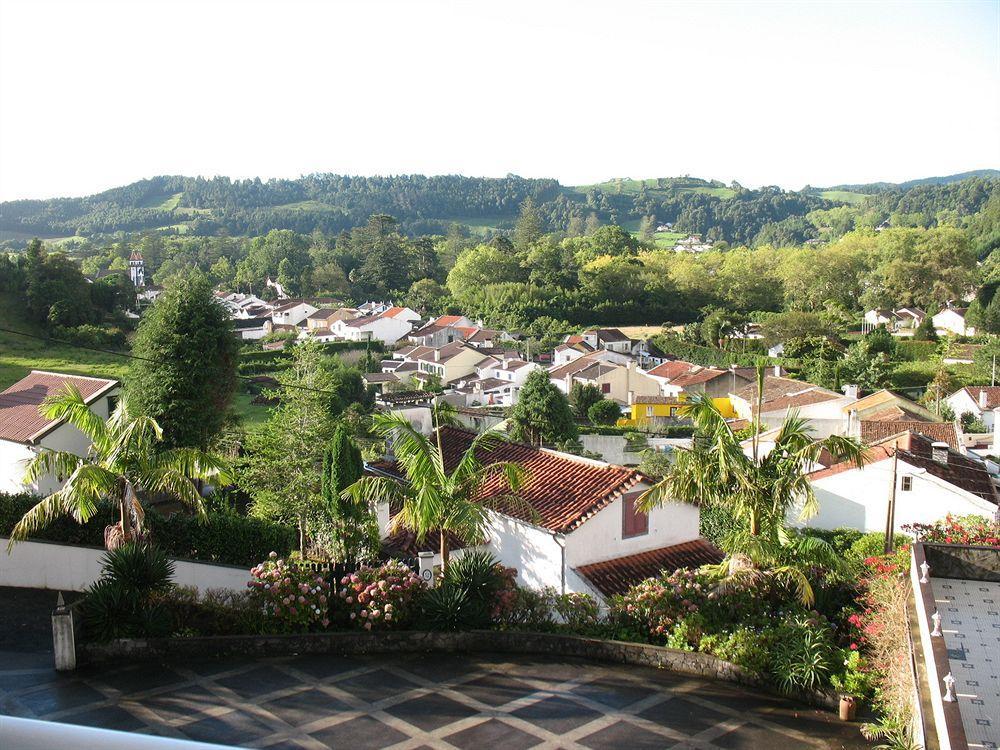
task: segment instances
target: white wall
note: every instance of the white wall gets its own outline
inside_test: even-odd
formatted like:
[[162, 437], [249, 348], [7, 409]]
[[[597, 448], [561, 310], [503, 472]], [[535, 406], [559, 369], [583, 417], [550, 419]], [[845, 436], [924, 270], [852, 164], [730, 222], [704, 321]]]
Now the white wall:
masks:
[[[42, 477], [35, 483], [30, 486], [22, 484], [27, 461], [31, 460], [41, 448], [68, 452], [81, 456], [85, 456], [90, 446], [90, 440], [81, 432], [71, 425], [64, 423], [52, 430], [41, 439], [39, 446], [32, 446], [6, 441], [0, 441], [0, 491], [15, 493], [31, 491], [47, 495], [59, 489], [63, 484], [53, 475]], [[108, 406], [108, 396], [118, 396], [120, 389], [116, 387], [94, 401], [90, 410], [105, 420], [109, 417]]]
[[[622, 539], [623, 498], [618, 498], [567, 536], [567, 561], [570, 568], [639, 553], [693, 540], [699, 538], [699, 510], [696, 506], [678, 503], [667, 503], [652, 510], [649, 515], [649, 529], [646, 534]], [[634, 502], [635, 495], [629, 494], [626, 499]]]
[[[830, 529], [846, 527], [868, 532], [884, 532], [892, 483], [892, 460], [884, 460], [868, 465], [862, 470], [849, 470], [817, 479], [812, 482], [819, 507], [819, 513], [804, 523], [798, 520], [798, 510], [788, 516], [793, 525]], [[900, 460], [897, 469], [895, 528], [899, 532], [903, 525], [914, 523], [932, 523], [950, 513], [954, 515], [975, 514], [993, 517], [998, 507], [977, 496], [960, 489]], [[903, 475], [912, 476], [912, 489], [906, 492], [901, 489]]]
[[[6, 552], [8, 538], [0, 537], [0, 586], [21, 587], [71, 591], [82, 591], [100, 576], [102, 558], [105, 553], [101, 549], [29, 541], [15, 544], [10, 553]], [[175, 560], [175, 583], [200, 589], [221, 588], [237, 591], [245, 590], [249, 575], [248, 570], [231, 566]]]

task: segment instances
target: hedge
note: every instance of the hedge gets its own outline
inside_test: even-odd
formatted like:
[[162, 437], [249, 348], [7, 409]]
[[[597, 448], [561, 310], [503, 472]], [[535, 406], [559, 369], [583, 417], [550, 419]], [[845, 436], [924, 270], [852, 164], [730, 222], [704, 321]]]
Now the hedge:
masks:
[[714, 348], [683, 341], [669, 336], [657, 335], [650, 340], [663, 352], [700, 365], [727, 368], [731, 365], [751, 367], [756, 366], [762, 359], [767, 359], [773, 363], [780, 362], [780, 359], [767, 358], [764, 353], [742, 353]]
[[[173, 557], [248, 566], [258, 563], [272, 551], [284, 556], [297, 547], [297, 531], [292, 527], [232, 513], [211, 513], [201, 518], [180, 513], [165, 516], [150, 508], [146, 514], [146, 525], [154, 541]], [[110, 507], [103, 507], [85, 524], [79, 524], [67, 517], [59, 518], [34, 535], [35, 539], [70, 544], [102, 547], [104, 528], [118, 519]], [[0, 536], [7, 536], [26, 511], [39, 501], [39, 497], [27, 494], [12, 495], [0, 493]]]
[[586, 425], [578, 424], [578, 431], [580, 435], [591, 434], [614, 436], [614, 435], [623, 436], [634, 433], [639, 433], [644, 437], [656, 437], [679, 438], [692, 437], [695, 429], [693, 425], [677, 425], [647, 429], [640, 429], [636, 427], [620, 427], [612, 425]]
[[[257, 364], [268, 362], [291, 362], [292, 356], [288, 349], [282, 350], [267, 350], [242, 352], [240, 356], [240, 362], [248, 364], [253, 363]], [[379, 342], [334, 341], [324, 343], [320, 346], [325, 353], [332, 353], [340, 351], [369, 350], [377, 353], [385, 350], [384, 346]]]

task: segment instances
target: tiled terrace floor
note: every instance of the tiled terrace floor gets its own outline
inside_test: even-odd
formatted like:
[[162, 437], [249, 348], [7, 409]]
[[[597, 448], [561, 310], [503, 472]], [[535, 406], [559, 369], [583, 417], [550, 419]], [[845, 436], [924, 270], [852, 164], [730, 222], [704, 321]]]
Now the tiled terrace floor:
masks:
[[933, 591], [942, 617], [942, 630], [948, 651], [951, 673], [956, 680], [955, 689], [967, 740], [971, 748], [1000, 748], [1000, 584], [974, 580], [932, 578]]
[[146, 664], [84, 669], [65, 676], [53, 672], [49, 655], [22, 654], [17, 660], [0, 659], [0, 713], [257, 748], [393, 748], [401, 750], [424, 748], [547, 749], [760, 748], [865, 748], [856, 725], [840, 724], [832, 714], [798, 709], [783, 699], [746, 692], [727, 684], [690, 679], [652, 669], [596, 665], [574, 661], [494, 656], [430, 655], [356, 658], [313, 656], [166, 665]]

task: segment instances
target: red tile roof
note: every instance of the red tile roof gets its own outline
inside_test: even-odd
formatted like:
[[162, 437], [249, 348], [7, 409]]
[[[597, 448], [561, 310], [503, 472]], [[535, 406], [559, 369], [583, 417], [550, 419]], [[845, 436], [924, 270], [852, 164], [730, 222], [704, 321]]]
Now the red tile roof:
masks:
[[[930, 474], [972, 494], [976, 495], [996, 504], [999, 500], [991, 478], [984, 465], [949, 448], [947, 463], [941, 463], [932, 459], [932, 444], [938, 440], [908, 431], [884, 439], [866, 450], [866, 459], [869, 464], [890, 458], [896, 450], [900, 459], [913, 466], [924, 469]], [[809, 474], [810, 481], [852, 470], [862, 471], [849, 462], [842, 462]], [[942, 508], [942, 516], [949, 509]]]
[[674, 386], [686, 387], [710, 381], [726, 374], [726, 371], [712, 368], [702, 368], [695, 370], [691, 370], [676, 377], [670, 380], [670, 384]]
[[87, 403], [91, 403], [118, 384], [114, 380], [76, 376], [33, 370], [29, 375], [0, 393], [0, 440], [32, 444], [61, 422], [47, 419], [39, 413], [39, 407], [46, 397], [61, 394], [68, 384], [77, 389]]
[[[500, 461], [510, 461], [519, 464], [527, 474], [527, 479], [518, 494], [534, 511], [534, 515], [523, 508], [510, 508], [507, 515], [537, 524], [555, 532], [569, 532], [644, 480], [643, 475], [632, 469], [532, 447], [524, 444], [502, 441], [478, 458], [486, 465]], [[446, 468], [452, 471], [475, 437], [476, 433], [455, 427], [442, 427], [441, 440]], [[506, 482], [501, 476], [493, 476], [480, 490], [480, 497], [487, 498], [508, 492]], [[390, 465], [386, 470], [398, 475], [398, 469]]]
[[1000, 386], [966, 386], [964, 389], [972, 399], [978, 408], [979, 404], [980, 393], [985, 391], [986, 397], [986, 409], [991, 410], [1000, 405]]
[[623, 593], [630, 587], [647, 578], [657, 576], [663, 571], [671, 572], [682, 567], [695, 568], [708, 564], [718, 564], [723, 558], [723, 553], [703, 538], [666, 547], [578, 567], [574, 569], [585, 578], [599, 591], [606, 596]]
[[[803, 393], [786, 395], [769, 401], [765, 401], [763, 405], [763, 413], [767, 413], [802, 407], [839, 398], [838, 394], [820, 389], [813, 389]], [[755, 402], [751, 409], [756, 410]]]
[[674, 360], [665, 362], [647, 371], [647, 374], [659, 377], [670, 379], [678, 376], [697, 366], [682, 360]]
[[462, 320], [463, 316], [459, 315], [444, 315], [446, 316], [441, 316], [434, 320], [433, 325], [442, 327], [455, 326]]
[[860, 420], [860, 437], [863, 443], [875, 444], [900, 433], [908, 431], [925, 436], [932, 440], [945, 442], [954, 450], [958, 450], [960, 446], [960, 441], [954, 424], [947, 422], [929, 422], [914, 420], [873, 421], [867, 420]]

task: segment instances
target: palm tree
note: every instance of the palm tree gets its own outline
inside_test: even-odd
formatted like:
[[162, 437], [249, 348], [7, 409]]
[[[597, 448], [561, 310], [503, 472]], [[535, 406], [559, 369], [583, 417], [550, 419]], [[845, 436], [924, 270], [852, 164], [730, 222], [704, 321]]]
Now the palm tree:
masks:
[[203, 515], [205, 509], [194, 481], [210, 479], [228, 481], [229, 470], [223, 459], [195, 448], [176, 448], [157, 452], [156, 445], [162, 438], [162, 430], [154, 419], [131, 413], [124, 398], [107, 421], [93, 412], [75, 387], [68, 385], [63, 393], [48, 397], [39, 408], [42, 415], [51, 420], [64, 420], [84, 433], [92, 443], [87, 456], [81, 457], [69, 452], [45, 449], [30, 461], [25, 474], [26, 484], [51, 474], [66, 478], [64, 485], [29, 510], [13, 529], [7, 550], [17, 541], [22, 541], [60, 516], [70, 515], [79, 523], [86, 523], [103, 503], [113, 503], [121, 520], [105, 529], [105, 547], [110, 550], [132, 540], [142, 531], [145, 513], [139, 496], [141, 492], [169, 494]]
[[[485, 535], [490, 510], [500, 507], [527, 506], [515, 495], [525, 481], [525, 472], [517, 463], [497, 462], [485, 465], [477, 457], [493, 448], [502, 438], [499, 432], [491, 431], [478, 434], [450, 472], [445, 465], [439, 418], [444, 418], [446, 410], [435, 409], [436, 441], [423, 435], [402, 415], [394, 413], [377, 414], [374, 418], [375, 431], [390, 441], [397, 462], [405, 476], [405, 481], [399, 482], [389, 478], [365, 476], [344, 490], [344, 497], [358, 503], [373, 503], [385, 501], [400, 509], [390, 525], [391, 530], [408, 529], [422, 542], [430, 532], [439, 531], [442, 566], [446, 571], [449, 560], [448, 533], [454, 534], [465, 542], [479, 543]], [[497, 477], [504, 477], [508, 491], [484, 499], [478, 496], [483, 485]]]
[[751, 452], [747, 454], [728, 423], [708, 396], [696, 396], [681, 412], [695, 423], [694, 447], [676, 453], [676, 459], [664, 478], [638, 498], [638, 507], [647, 510], [668, 501], [698, 504], [705, 508], [722, 508], [730, 515], [734, 524], [720, 544], [727, 555], [719, 569], [732, 577], [774, 577], [792, 585], [803, 603], [809, 606], [815, 597], [800, 564], [807, 559], [835, 566], [838, 562], [830, 546], [815, 538], [793, 534], [785, 523], [790, 512], [799, 507], [799, 520], [806, 520], [818, 512], [818, 504], [807, 473], [825, 449], [837, 460], [847, 460], [860, 467], [865, 461], [864, 447], [855, 440], [839, 436], [815, 440], [805, 420], [792, 413], [786, 418], [775, 438], [774, 448], [765, 455], [759, 455], [759, 419], [763, 378], [761, 369], [758, 373], [758, 399]]

